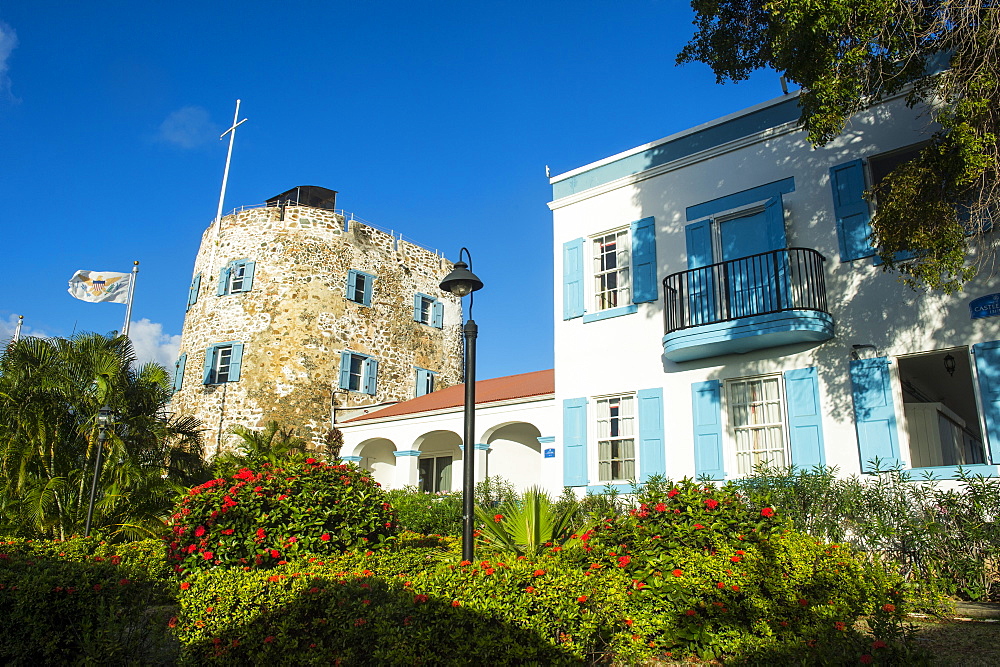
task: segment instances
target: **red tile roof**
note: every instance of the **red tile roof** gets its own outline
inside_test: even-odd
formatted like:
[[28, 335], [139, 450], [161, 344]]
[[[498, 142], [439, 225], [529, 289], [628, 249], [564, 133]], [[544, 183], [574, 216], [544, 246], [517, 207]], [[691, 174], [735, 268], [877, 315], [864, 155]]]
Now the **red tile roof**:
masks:
[[[554, 392], [554, 369], [545, 370], [478, 381], [476, 383], [476, 405], [555, 393]], [[464, 405], [465, 385], [461, 384], [389, 406], [380, 410], [349, 419], [346, 423], [388, 417], [399, 416], [456, 407]]]

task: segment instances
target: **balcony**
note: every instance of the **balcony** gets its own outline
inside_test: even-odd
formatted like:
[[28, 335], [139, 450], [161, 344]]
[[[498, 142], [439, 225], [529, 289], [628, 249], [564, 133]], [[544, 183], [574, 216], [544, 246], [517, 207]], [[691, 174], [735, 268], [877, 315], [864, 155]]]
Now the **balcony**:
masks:
[[815, 250], [804, 248], [788, 248], [718, 263], [673, 274], [664, 279], [665, 334], [663, 340], [665, 358], [677, 362], [694, 360], [727, 354], [740, 353], [794, 343], [825, 341], [833, 337], [833, 320], [827, 310], [823, 265], [825, 258]]

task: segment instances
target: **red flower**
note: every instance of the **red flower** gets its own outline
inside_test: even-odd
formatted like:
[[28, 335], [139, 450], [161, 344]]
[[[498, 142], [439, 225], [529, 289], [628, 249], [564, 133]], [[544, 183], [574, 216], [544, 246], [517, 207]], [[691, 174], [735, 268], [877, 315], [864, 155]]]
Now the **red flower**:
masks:
[[700, 524], [696, 523], [693, 527], [699, 530], [704, 528], [704, 526]]
[[718, 582], [717, 584], [717, 588], [722, 589], [723, 589], [727, 586], [722, 582]]
[[860, 662], [864, 664], [871, 664], [874, 660], [873, 656], [872, 656], [868, 654], [865, 654], [860, 657]]
[[214, 553], [210, 551], [205, 551], [201, 554], [205, 560], [212, 560], [214, 557]]
[[504, 519], [504, 515], [500, 514], [496, 514], [495, 516], [494, 514], [494, 520], [496, 523], [500, 523]]
[[130, 583], [130, 579], [126, 579], [122, 578], [124, 579], [120, 579], [119, 584], [120, 586], [124, 586], [129, 584]]
[[679, 494], [680, 493], [678, 489], [674, 488], [667, 494], [668, 498], [672, 498]]
[[682, 570], [678, 569], [673, 569], [672, 573], [674, 577], [681, 577], [683, 574]]
[[458, 600], [453, 600], [451, 604], [452, 607], [457, 607], [461, 606], [461, 602]]
[[766, 507], [761, 510], [760, 515], [766, 517], [770, 517], [774, 515], [776, 511], [772, 508], [770, 507]]
[[588, 600], [588, 596], [584, 595], [577, 597], [577, 602], [580, 603], [584, 603]]
[[801, 606], [807, 606], [808, 604], [808, 602], [804, 599], [799, 599], [798, 602]]
[[846, 627], [845, 623], [839, 621], [834, 623], [834, 628], [839, 631], [843, 631], [847, 628]]
[[708, 508], [709, 509], [715, 509], [719, 504], [720, 503], [716, 500], [712, 499], [707, 499], [703, 502]]
[[275, 637], [273, 636], [269, 636], [264, 639], [264, 643], [273, 643], [275, 639]]
[[535, 589], [533, 586], [528, 586], [525, 590], [526, 592], [530, 594], [534, 593]]
[[317, 463], [316, 459], [314, 458], [307, 458], [305, 462], [307, 464], [313, 464]]
[[464, 560], [459, 563], [460, 566], [466, 566], [471, 565], [471, 561], [465, 560]]
[[545, 575], [545, 571], [541, 569], [536, 569], [533, 574], [533, 576], [537, 577]]
[[882, 640], [876, 640], [876, 641], [872, 643], [872, 649], [877, 649], [886, 648], [887, 646], [886, 642]]
[[429, 598], [427, 595], [423, 594], [418, 594], [414, 596], [414, 602], [417, 603], [422, 603], [427, 602]]
[[263, 528], [258, 528], [255, 533], [255, 542], [262, 542], [266, 538], [266, 534]]
[[623, 568], [629, 565], [631, 561], [630, 556], [623, 556], [618, 558], [618, 567]]
[[697, 612], [696, 611], [692, 609], [688, 609], [685, 613], [686, 615], [691, 616], [696, 615]]
[[626, 619], [625, 622], [626, 626], [630, 626], [629, 627], [633, 625], [633, 620], [631, 619]]
[[191, 584], [190, 582], [182, 582], [180, 585], [180, 589], [183, 590], [187, 590], [190, 588]]
[[730, 561], [736, 563], [736, 562], [740, 562], [741, 558], [740, 557], [735, 555], [730, 558]]
[[739, 586], [737, 585], [733, 585], [731, 588], [731, 590], [739, 592]]
[[329, 533], [324, 533], [324, 534], [320, 536], [320, 540], [325, 542], [330, 541], [331, 537]]
[[658, 512], [662, 512], [666, 511], [667, 507], [664, 503], [659, 503], [653, 508]]
[[893, 604], [886, 604], [882, 606], [882, 610], [890, 613], [895, 612], [896, 608]]
[[178, 618], [176, 616], [172, 616], [169, 620], [168, 622], [168, 626], [169, 628], [173, 628], [177, 626], [178, 622]]
[[195, 536], [200, 538], [201, 537], [205, 534], [206, 530], [204, 526], [200, 525], [196, 527], [194, 534]]
[[99, 591], [102, 589], [102, 585], [100, 584], [96, 584], [93, 586], [93, 590], [95, 591]]
[[278, 558], [280, 554], [280, 552], [274, 549], [270, 549], [270, 554], [272, 558]]
[[234, 529], [225, 529], [221, 531], [222, 536], [223, 535], [231, 535], [234, 533]]
[[484, 570], [484, 574], [489, 575], [490, 575], [494, 574], [495, 570], [492, 568], [487, 568]]

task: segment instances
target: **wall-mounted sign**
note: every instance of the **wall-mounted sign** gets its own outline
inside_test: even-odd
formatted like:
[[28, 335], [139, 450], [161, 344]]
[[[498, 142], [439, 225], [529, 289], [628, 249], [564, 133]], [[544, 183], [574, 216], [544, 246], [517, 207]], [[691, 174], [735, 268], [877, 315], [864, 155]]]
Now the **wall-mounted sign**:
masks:
[[544, 458], [555, 458], [555, 449], [553, 448], [548, 448], [544, 449]]
[[987, 295], [973, 300], [969, 303], [971, 319], [985, 318], [986, 317], [1000, 316], [1000, 292], [995, 294]]

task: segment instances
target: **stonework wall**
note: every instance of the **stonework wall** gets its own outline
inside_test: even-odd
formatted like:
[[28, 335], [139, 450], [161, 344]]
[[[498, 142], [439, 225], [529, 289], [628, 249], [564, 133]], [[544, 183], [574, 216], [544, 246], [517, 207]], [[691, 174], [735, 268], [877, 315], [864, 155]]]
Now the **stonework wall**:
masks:
[[[175, 414], [194, 416], [203, 422], [205, 450], [209, 457], [233, 441], [228, 428], [238, 424], [257, 429], [273, 418], [286, 427], [294, 427], [318, 446], [331, 427], [333, 410], [407, 400], [415, 395], [416, 367], [436, 372], [435, 389], [461, 382], [461, 300], [438, 289], [439, 281], [453, 268], [451, 263], [435, 253], [354, 221], [346, 232], [344, 218], [332, 211], [301, 206], [254, 208], [223, 217], [220, 230], [211, 225], [204, 235], [193, 273], [202, 275], [198, 297], [185, 316], [180, 352], [187, 355], [182, 384], [170, 403]], [[244, 343], [240, 380], [214, 385], [202, 384], [206, 351], [213, 344], [234, 341]], [[375, 396], [339, 389], [340, 352], [347, 350], [378, 359], [377, 388]], [[217, 296], [220, 271], [233, 260], [255, 261], [251, 291]], [[445, 303], [442, 329], [413, 321], [413, 298], [419, 291]], [[370, 308], [345, 298], [347, 272], [352, 269], [375, 275]]]

